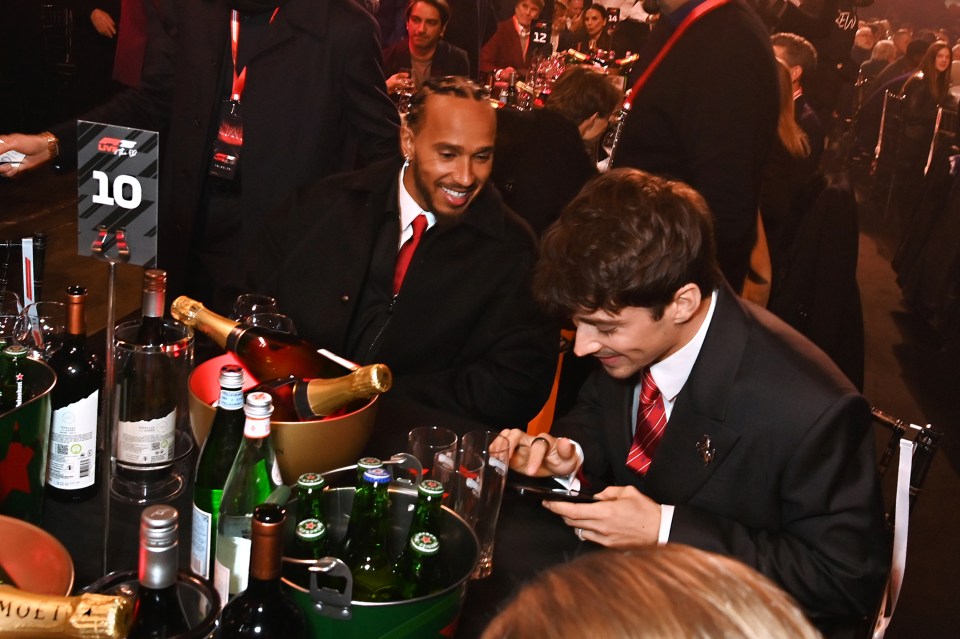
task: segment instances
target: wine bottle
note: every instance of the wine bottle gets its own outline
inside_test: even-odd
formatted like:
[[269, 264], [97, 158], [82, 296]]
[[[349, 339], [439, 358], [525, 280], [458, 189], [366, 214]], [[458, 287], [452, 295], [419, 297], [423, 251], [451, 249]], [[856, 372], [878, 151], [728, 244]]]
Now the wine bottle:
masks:
[[205, 578], [212, 577], [216, 550], [216, 539], [222, 493], [242, 441], [245, 421], [243, 388], [244, 372], [242, 367], [235, 365], [226, 365], [221, 368], [219, 380], [221, 390], [218, 406], [207, 438], [202, 448], [197, 464], [193, 502], [192, 537], [190, 567], [193, 572]]
[[246, 399], [244, 433], [243, 439], [224, 486], [220, 508], [217, 533], [214, 581], [223, 603], [246, 588], [249, 569], [252, 518], [255, 507], [263, 502], [282, 482], [274, 451], [270, 440], [270, 418], [272, 411], [271, 399], [267, 393], [249, 393]]
[[424, 531], [412, 534], [406, 547], [398, 559], [394, 567], [396, 577], [397, 589], [400, 598], [409, 599], [426, 595], [430, 593], [433, 587], [434, 577], [434, 568], [440, 546], [437, 535]]
[[0, 379], [0, 413], [8, 411], [18, 407], [25, 401], [24, 390], [25, 375], [22, 363], [28, 353], [27, 349], [23, 346], [18, 344], [12, 344], [5, 347], [1, 356], [3, 360], [3, 375]]
[[364, 471], [364, 486], [356, 491], [350, 517], [350, 527], [353, 531], [347, 553], [341, 557], [351, 570], [353, 577], [353, 599], [361, 601], [390, 601], [396, 597], [397, 591], [393, 562], [388, 549], [388, 537], [390, 528], [388, 487], [392, 476], [387, 469], [381, 467]]
[[51, 402], [53, 411], [48, 462], [47, 495], [59, 501], [83, 501], [95, 495], [99, 486], [98, 419], [100, 388], [103, 382], [104, 372], [99, 360], [86, 350], [85, 305], [87, 290], [79, 286], [69, 286], [67, 290], [67, 322], [63, 346], [52, 355], [48, 363], [56, 373], [57, 382], [51, 393]]
[[353, 401], [366, 399], [389, 389], [392, 384], [392, 375], [389, 368], [383, 364], [374, 364], [361, 367], [346, 375], [338, 378], [318, 378], [307, 381], [295, 378], [275, 379], [264, 383], [253, 389], [269, 393], [273, 397], [274, 405], [273, 421], [306, 421], [320, 419], [333, 414]]
[[163, 347], [163, 311], [166, 281], [165, 272], [150, 268], [144, 275], [142, 315], [137, 341], [143, 352], [131, 353], [123, 364], [118, 381], [118, 423], [116, 455], [119, 463], [118, 474], [143, 481], [150, 479], [151, 475], [147, 469], [134, 470], [136, 466], [157, 466], [172, 461], [175, 455], [175, 438], [178, 415], [177, 386], [170, 360], [161, 354]]
[[248, 326], [214, 313], [195, 300], [182, 296], [173, 301], [171, 312], [174, 318], [204, 333], [222, 348], [237, 355], [253, 376], [260, 380], [267, 380], [292, 376], [305, 379], [341, 377], [351, 371], [318, 353], [315, 347], [299, 337], [261, 327]]
[[[130, 625], [133, 602], [131, 598], [87, 593], [71, 597], [59, 597], [25, 592], [11, 586], [3, 586], [0, 592], [0, 636], [28, 637], [32, 639], [124, 639]], [[26, 611], [30, 614], [17, 614], [17, 611]]]
[[252, 544], [248, 584], [245, 590], [226, 605], [222, 612], [216, 637], [220, 639], [305, 639], [307, 635], [303, 614], [297, 605], [286, 597], [281, 587], [282, 536], [285, 518], [285, 509], [278, 504], [267, 503], [257, 506], [253, 513], [251, 526]]
[[138, 578], [139, 582], [128, 639], [162, 639], [179, 635], [189, 629], [178, 592], [177, 578], [178, 566], [178, 514], [176, 509], [167, 505], [156, 505], [145, 508], [141, 516]]

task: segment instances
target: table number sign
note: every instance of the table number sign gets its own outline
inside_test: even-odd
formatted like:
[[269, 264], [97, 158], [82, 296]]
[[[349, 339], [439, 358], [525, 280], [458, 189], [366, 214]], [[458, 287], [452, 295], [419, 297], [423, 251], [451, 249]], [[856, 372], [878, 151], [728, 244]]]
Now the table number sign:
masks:
[[117, 230], [123, 229], [130, 256], [129, 263], [151, 267], [155, 265], [157, 252], [159, 136], [156, 132], [85, 121], [78, 121], [78, 254], [92, 256], [92, 245], [101, 238], [100, 226], [106, 226], [107, 233], [103, 251], [111, 250]]

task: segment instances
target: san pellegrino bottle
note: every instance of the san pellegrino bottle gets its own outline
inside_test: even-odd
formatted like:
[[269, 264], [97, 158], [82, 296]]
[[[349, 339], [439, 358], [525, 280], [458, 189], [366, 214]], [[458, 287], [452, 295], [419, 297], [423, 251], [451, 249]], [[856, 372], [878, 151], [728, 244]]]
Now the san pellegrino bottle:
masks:
[[119, 474], [128, 475], [130, 468], [127, 464], [138, 466], [153, 466], [162, 465], [174, 459], [176, 427], [178, 416], [177, 384], [171, 363], [167, 357], [160, 354], [164, 348], [163, 314], [166, 285], [166, 272], [156, 269], [148, 269], [144, 275], [142, 316], [136, 342], [144, 352], [130, 354], [118, 375], [118, 423], [116, 456], [120, 463]]
[[440, 547], [438, 537], [434, 534], [423, 531], [412, 534], [407, 546], [401, 554], [394, 567], [397, 583], [397, 590], [400, 597], [404, 599], [419, 597], [429, 594], [433, 587], [435, 566]]
[[223, 602], [227, 602], [232, 597], [246, 588], [250, 562], [251, 527], [254, 509], [265, 500], [283, 482], [270, 439], [271, 398], [267, 393], [249, 393], [246, 399], [244, 433], [243, 439], [223, 489], [217, 531], [214, 582]]
[[134, 604], [133, 619], [127, 639], [162, 639], [179, 635], [189, 630], [178, 592], [177, 580], [178, 564], [178, 514], [176, 509], [168, 505], [156, 505], [145, 508], [141, 516], [139, 563], [139, 585]]
[[274, 421], [302, 421], [319, 419], [333, 414], [353, 401], [365, 399], [387, 391], [392, 385], [392, 373], [385, 364], [374, 364], [361, 367], [346, 375], [336, 378], [316, 378], [308, 381], [290, 377], [271, 380], [260, 385], [254, 389], [270, 393], [274, 400]]
[[216, 540], [222, 493], [243, 438], [245, 420], [243, 387], [244, 373], [242, 367], [235, 365], [226, 365], [221, 368], [219, 380], [221, 390], [217, 409], [208, 435], [198, 458], [193, 501], [192, 538], [190, 567], [193, 572], [205, 578], [212, 578], [216, 551]]
[[287, 598], [281, 587], [282, 538], [285, 519], [285, 509], [278, 504], [266, 503], [256, 507], [252, 517], [252, 544], [248, 583], [245, 590], [226, 605], [222, 612], [216, 637], [220, 639], [305, 639], [307, 635], [303, 614], [297, 605]]
[[85, 305], [87, 290], [79, 286], [69, 286], [67, 290], [67, 322], [63, 346], [52, 355], [48, 363], [56, 373], [57, 382], [51, 393], [51, 402], [53, 411], [48, 462], [47, 495], [59, 501], [82, 501], [95, 495], [99, 486], [98, 421], [100, 390], [105, 375], [98, 359], [86, 351]]
[[24, 346], [17, 344], [11, 344], [4, 348], [3, 352], [0, 356], [3, 360], [3, 375], [0, 381], [0, 388], [2, 388], [2, 397], [0, 397], [0, 412], [4, 412], [18, 407], [25, 401], [24, 390], [25, 375], [22, 363], [27, 356], [28, 352]]
[[362, 601], [389, 601], [397, 597], [397, 588], [392, 558], [389, 553], [388, 542], [390, 527], [388, 490], [391, 474], [385, 467], [371, 469], [364, 472], [364, 485], [356, 491], [350, 517], [350, 527], [352, 531], [348, 551], [342, 558], [351, 570], [353, 577], [353, 598]]
[[317, 352], [316, 348], [301, 338], [262, 327], [248, 326], [217, 314], [207, 309], [199, 302], [181, 295], [172, 303], [171, 312], [174, 318], [204, 333], [222, 348], [235, 354], [243, 363], [249, 372], [260, 381], [291, 376], [304, 379], [340, 377], [347, 374], [349, 370]]

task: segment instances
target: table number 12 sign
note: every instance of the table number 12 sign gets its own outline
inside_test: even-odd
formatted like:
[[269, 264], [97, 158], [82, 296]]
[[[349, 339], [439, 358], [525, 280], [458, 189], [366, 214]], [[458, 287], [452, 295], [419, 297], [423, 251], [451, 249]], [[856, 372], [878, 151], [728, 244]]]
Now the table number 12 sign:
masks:
[[[99, 226], [106, 226], [108, 230], [108, 243], [113, 243], [116, 230], [125, 229], [131, 264], [155, 266], [157, 253], [159, 137], [156, 132], [84, 121], [78, 121], [78, 254], [92, 255], [91, 246], [99, 236]], [[104, 246], [104, 253], [109, 250], [110, 246]]]

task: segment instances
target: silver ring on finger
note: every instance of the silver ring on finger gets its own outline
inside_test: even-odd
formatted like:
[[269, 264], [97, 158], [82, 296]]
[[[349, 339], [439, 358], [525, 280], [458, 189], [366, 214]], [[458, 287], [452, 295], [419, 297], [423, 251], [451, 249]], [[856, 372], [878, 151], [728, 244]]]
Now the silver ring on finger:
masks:
[[581, 528], [575, 528], [574, 532], [578, 539], [582, 541], [586, 541], [583, 535], [583, 529]]

